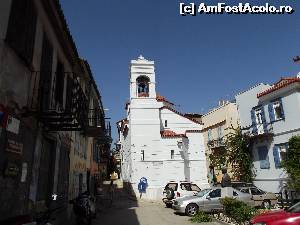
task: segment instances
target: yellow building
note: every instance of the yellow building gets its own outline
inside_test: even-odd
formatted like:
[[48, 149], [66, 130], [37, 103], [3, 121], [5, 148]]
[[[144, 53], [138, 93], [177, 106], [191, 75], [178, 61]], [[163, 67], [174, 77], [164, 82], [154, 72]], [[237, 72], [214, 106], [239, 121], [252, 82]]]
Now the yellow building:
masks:
[[105, 116], [100, 93], [98, 89], [89, 66], [88, 62], [84, 60], [80, 60], [82, 69], [82, 76], [80, 83], [87, 99], [88, 108], [86, 124], [85, 128], [81, 131], [72, 131], [72, 144], [70, 158], [69, 194], [70, 199], [77, 197], [79, 193], [89, 191], [93, 194], [95, 190], [95, 185], [101, 178], [101, 174], [104, 170], [101, 170], [100, 161], [101, 155], [103, 151], [103, 143], [107, 144], [109, 146], [104, 150], [109, 152], [110, 144], [110, 138], [106, 135], [108, 134], [105, 124]]
[[[204, 123], [204, 127], [202, 131], [204, 135], [205, 152], [206, 152], [208, 172], [208, 179], [211, 184], [215, 178], [218, 183], [221, 182], [222, 176], [221, 168], [226, 166], [224, 165], [216, 165], [214, 159], [219, 158], [223, 155], [226, 150], [225, 147], [225, 141], [226, 135], [232, 131], [231, 127], [232, 128], [238, 128], [238, 115], [236, 103], [225, 101], [220, 101], [218, 107], [211, 110], [209, 112], [202, 116], [202, 122]], [[232, 179], [235, 179], [230, 172], [230, 168], [228, 168], [228, 172]]]

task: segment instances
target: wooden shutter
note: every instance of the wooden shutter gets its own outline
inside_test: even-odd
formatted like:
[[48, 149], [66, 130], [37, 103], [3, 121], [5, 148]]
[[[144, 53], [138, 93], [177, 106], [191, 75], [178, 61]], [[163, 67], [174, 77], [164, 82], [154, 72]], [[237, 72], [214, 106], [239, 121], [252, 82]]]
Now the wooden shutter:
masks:
[[268, 104], [268, 109], [270, 120], [270, 122], [274, 122], [275, 120], [274, 110], [273, 107], [273, 103], [272, 102]]
[[260, 168], [263, 169], [269, 169], [270, 167], [269, 159], [268, 154], [268, 150], [267, 146], [262, 146], [257, 148], [258, 152], [258, 153], [260, 164]]
[[222, 127], [220, 127], [222, 126], [218, 127], [218, 139], [221, 139], [222, 137]]
[[253, 108], [251, 111], [252, 128], [252, 132], [253, 134], [257, 134], [257, 127], [256, 120], [255, 111]]
[[72, 97], [73, 91], [73, 87], [74, 87], [73, 83], [74, 83], [72, 78], [68, 75], [67, 78], [66, 100], [66, 107], [65, 107], [67, 112], [72, 112], [72, 108], [73, 104], [72, 105], [73, 95]]
[[64, 77], [65, 79], [64, 72], [64, 67], [62, 63], [58, 62], [57, 64], [56, 73], [56, 79], [55, 92], [55, 96], [56, 102], [60, 103], [62, 106], [63, 102], [64, 84]]
[[285, 116], [283, 107], [282, 98], [279, 99], [281, 110], [281, 114], [282, 112], [281, 118], [284, 119], [285, 119]]
[[40, 68], [40, 94], [39, 98], [40, 100], [40, 104], [42, 111], [46, 111], [50, 108], [51, 98], [51, 92], [52, 74], [53, 54], [53, 48], [47, 37], [45, 33], [44, 32], [43, 39], [42, 50], [42, 54]]
[[7, 42], [25, 62], [27, 65], [31, 66], [33, 56], [36, 28], [37, 19], [37, 15], [33, 0], [13, 0], [12, 2], [9, 19], [7, 31], [6, 36], [6, 40]]
[[259, 109], [261, 109], [261, 113], [263, 126], [264, 132], [267, 133], [268, 132], [267, 128], [267, 124], [265, 114], [264, 106], [263, 106]]
[[274, 144], [273, 150], [273, 154], [275, 166], [275, 168], [280, 168], [280, 161], [279, 150], [279, 146], [275, 145]]
[[208, 141], [211, 141], [212, 139], [212, 133], [210, 132], [212, 132], [210, 128], [208, 131]]

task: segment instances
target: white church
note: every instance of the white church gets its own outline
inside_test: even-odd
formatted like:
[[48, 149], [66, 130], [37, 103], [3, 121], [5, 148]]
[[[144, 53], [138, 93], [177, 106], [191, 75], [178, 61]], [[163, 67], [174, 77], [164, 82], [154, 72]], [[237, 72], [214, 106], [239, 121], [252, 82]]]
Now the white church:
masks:
[[201, 130], [204, 125], [191, 117], [183, 114], [174, 109], [174, 105], [163, 97], [156, 93], [156, 87], [154, 61], [150, 61], [141, 56], [136, 60], [131, 60], [129, 73], [130, 83], [130, 101], [126, 104], [127, 118], [121, 120], [117, 122], [119, 134], [119, 140], [117, 144], [119, 145], [121, 160], [121, 179], [131, 185], [137, 196], [139, 196], [138, 184], [143, 176], [147, 179], [148, 185], [145, 193], [143, 193], [143, 198], [152, 199], [161, 199], [163, 190], [166, 184], [171, 180], [180, 181], [184, 180], [194, 182], [201, 188], [208, 186], [204, 139]]

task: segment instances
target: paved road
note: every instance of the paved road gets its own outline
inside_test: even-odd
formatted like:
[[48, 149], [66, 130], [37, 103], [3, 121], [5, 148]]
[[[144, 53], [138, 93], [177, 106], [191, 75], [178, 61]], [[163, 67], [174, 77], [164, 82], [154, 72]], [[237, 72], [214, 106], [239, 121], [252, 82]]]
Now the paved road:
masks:
[[[173, 210], [164, 206], [164, 204], [158, 202], [144, 201], [139, 201], [131, 200], [126, 196], [121, 194], [115, 198], [111, 207], [107, 201], [105, 199], [101, 202], [103, 203], [100, 212], [99, 212], [96, 220], [94, 220], [93, 225], [192, 225], [187, 216], [179, 215], [174, 214]], [[207, 225], [218, 225], [219, 223], [212, 222], [214, 223], [204, 223]]]

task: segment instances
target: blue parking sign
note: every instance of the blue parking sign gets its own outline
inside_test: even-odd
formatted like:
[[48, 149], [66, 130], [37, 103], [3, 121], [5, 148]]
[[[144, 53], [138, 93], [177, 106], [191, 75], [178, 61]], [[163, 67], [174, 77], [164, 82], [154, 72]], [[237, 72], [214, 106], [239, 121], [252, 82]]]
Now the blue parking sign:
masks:
[[146, 189], [148, 185], [147, 179], [144, 177], [143, 176], [140, 180], [140, 181], [138, 185], [138, 189], [140, 193], [146, 193]]

